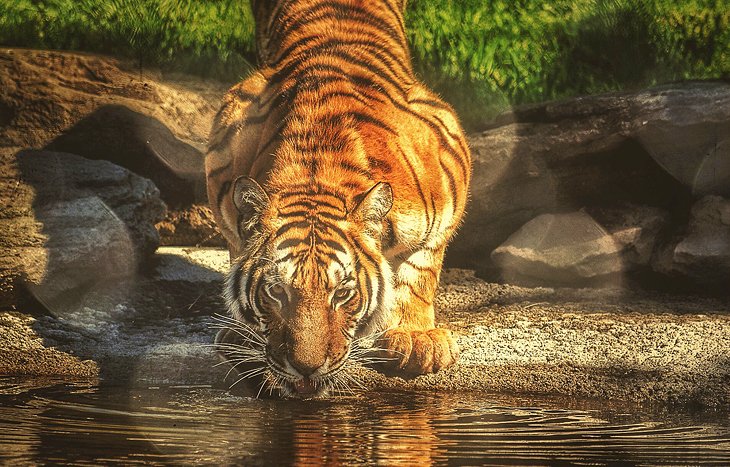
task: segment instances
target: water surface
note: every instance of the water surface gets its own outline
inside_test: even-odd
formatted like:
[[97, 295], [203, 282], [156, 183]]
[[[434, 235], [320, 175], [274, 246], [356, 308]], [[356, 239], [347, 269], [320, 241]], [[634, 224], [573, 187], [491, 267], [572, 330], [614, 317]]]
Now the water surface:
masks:
[[139, 389], [95, 386], [87, 383], [54, 383], [4, 378], [0, 385], [0, 464], [37, 464], [58, 463], [92, 465], [113, 463], [134, 464], [309, 464], [313, 463], [409, 465], [438, 464], [467, 465], [502, 464], [534, 465], [627, 463], [632, 464], [705, 464], [730, 465], [730, 423], [726, 413], [664, 409], [660, 411], [635, 405], [549, 399], [532, 399], [484, 394], [406, 393], [372, 393], [320, 401], [294, 401], [243, 398], [212, 387], [155, 387]]

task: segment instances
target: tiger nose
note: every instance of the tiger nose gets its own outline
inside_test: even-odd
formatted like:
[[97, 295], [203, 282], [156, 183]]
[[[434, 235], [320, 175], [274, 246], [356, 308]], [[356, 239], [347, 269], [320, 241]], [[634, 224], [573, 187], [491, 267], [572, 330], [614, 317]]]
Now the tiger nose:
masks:
[[291, 366], [300, 374], [305, 377], [309, 377], [324, 365], [325, 361], [320, 358], [312, 358], [306, 355], [302, 356], [291, 354], [288, 359]]

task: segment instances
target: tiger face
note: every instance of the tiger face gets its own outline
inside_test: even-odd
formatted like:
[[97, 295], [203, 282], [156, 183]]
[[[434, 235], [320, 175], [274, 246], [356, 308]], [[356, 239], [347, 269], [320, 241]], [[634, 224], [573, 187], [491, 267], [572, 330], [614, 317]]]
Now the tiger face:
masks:
[[[381, 327], [388, 318], [388, 306], [393, 292], [390, 267], [381, 250], [383, 220], [394, 202], [390, 185], [381, 182], [351, 201], [325, 189], [307, 194], [280, 193], [270, 196], [252, 178], [238, 177], [233, 186], [233, 201], [239, 213], [240, 256], [234, 261], [227, 280], [226, 298], [236, 320], [246, 324], [246, 329], [237, 336], [247, 342], [236, 344], [247, 348], [245, 364], [268, 374], [269, 383], [285, 396], [315, 397], [343, 384], [337, 375], [365, 351], [357, 347], [357, 339]], [[228, 346], [227, 357], [234, 363], [243, 357]], [[252, 350], [257, 350], [258, 361], [252, 357]]]

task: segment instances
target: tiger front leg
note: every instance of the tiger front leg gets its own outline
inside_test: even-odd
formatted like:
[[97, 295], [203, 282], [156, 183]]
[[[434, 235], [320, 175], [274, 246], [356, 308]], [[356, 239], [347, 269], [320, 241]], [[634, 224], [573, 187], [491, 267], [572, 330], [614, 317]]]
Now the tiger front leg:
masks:
[[458, 358], [459, 350], [456, 342], [449, 330], [435, 327], [434, 300], [438, 285], [441, 267], [445, 248], [441, 247], [434, 250], [422, 249], [413, 253], [397, 267], [395, 278], [395, 302], [392, 328], [386, 331], [376, 342], [376, 347], [380, 349], [380, 356], [386, 359], [384, 366], [388, 369], [414, 375], [432, 373], [451, 366]]

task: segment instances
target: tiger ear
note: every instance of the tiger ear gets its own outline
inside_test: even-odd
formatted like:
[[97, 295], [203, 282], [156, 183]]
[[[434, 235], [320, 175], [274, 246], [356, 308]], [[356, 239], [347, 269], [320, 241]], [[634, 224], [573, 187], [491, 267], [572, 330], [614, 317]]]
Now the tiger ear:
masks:
[[254, 179], [240, 175], [234, 182], [232, 191], [233, 201], [239, 213], [239, 228], [245, 233], [249, 233], [258, 223], [264, 210], [269, 204], [269, 197], [265, 191]]
[[378, 223], [382, 221], [391, 209], [393, 204], [393, 193], [390, 184], [383, 182], [379, 182], [368, 191], [360, 195], [356, 200], [357, 204], [353, 211], [355, 215], [363, 219], [367, 222]]

